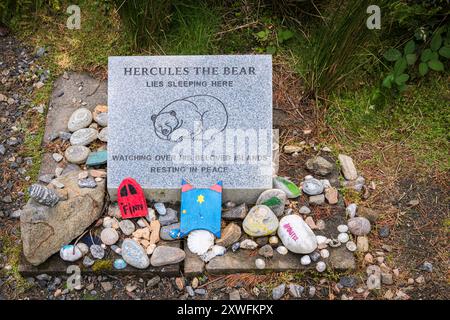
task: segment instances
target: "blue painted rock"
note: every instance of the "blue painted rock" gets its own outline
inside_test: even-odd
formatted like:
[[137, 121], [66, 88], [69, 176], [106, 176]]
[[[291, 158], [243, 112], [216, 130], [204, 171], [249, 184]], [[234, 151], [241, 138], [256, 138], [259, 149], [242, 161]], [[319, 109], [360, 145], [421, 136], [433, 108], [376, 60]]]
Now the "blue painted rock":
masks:
[[127, 265], [127, 263], [122, 259], [116, 259], [113, 264], [114, 268], [118, 270], [124, 269]]
[[107, 151], [105, 150], [101, 150], [103, 151], [94, 152], [90, 153], [87, 159], [86, 164], [86, 165], [90, 167], [106, 164], [107, 162]]
[[180, 223], [176, 223], [171, 225], [163, 226], [160, 230], [160, 237], [163, 241], [164, 240], [168, 241], [177, 239], [179, 237], [173, 238], [171, 235], [171, 231], [175, 230], [180, 228]]

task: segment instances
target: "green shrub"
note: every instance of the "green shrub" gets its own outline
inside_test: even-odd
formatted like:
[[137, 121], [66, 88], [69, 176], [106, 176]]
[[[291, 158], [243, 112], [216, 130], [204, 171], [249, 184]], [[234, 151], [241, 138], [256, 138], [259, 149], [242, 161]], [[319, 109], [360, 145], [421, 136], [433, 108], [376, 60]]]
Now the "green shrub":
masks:
[[61, 9], [62, 4], [62, 0], [2, 0], [0, 3], [0, 19], [2, 23], [9, 24], [15, 18], [20, 18], [27, 17], [31, 18], [34, 13], [41, 9], [45, 9], [52, 12], [55, 12]]
[[123, 22], [129, 33], [135, 48], [148, 49], [155, 38], [169, 24], [172, 11], [172, 2], [165, 0], [114, 0], [115, 4]]
[[319, 25], [312, 35], [310, 52], [311, 56], [307, 62], [306, 79], [310, 92], [321, 95], [336, 88], [347, 76], [357, 68], [358, 59], [356, 57], [370, 42], [371, 35], [375, 32], [367, 28], [366, 23], [367, 15], [366, 11], [371, 2], [367, 0], [359, 1], [341, 1], [337, 7], [331, 8], [324, 18], [324, 22]]
[[405, 90], [407, 81], [411, 78], [418, 76], [423, 77], [430, 71], [442, 72], [445, 68], [445, 60], [450, 58], [450, 24], [445, 26], [440, 27], [431, 35], [424, 34], [420, 39], [413, 39], [407, 42], [403, 49], [403, 53], [399, 50], [395, 48], [391, 48], [384, 53], [384, 57], [387, 61], [395, 63], [392, 70], [384, 79], [382, 83], [383, 87], [390, 89], [396, 88], [401, 92]]

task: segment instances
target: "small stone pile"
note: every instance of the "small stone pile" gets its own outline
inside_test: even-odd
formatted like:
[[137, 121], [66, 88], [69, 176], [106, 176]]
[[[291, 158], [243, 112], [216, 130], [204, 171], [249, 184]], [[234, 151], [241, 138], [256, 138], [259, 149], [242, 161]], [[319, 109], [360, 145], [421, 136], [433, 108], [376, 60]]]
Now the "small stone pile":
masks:
[[[108, 129], [108, 107], [105, 105], [97, 105], [92, 113], [89, 109], [84, 107], [78, 108], [70, 117], [67, 125], [69, 132], [59, 132], [58, 137], [63, 140], [69, 140], [71, 145], [66, 150], [64, 154], [66, 160], [70, 163], [79, 165], [87, 162], [87, 165], [92, 166], [101, 165], [106, 163], [106, 153], [102, 152], [106, 150], [105, 146], [101, 147], [97, 152], [92, 154], [89, 145], [98, 139], [102, 142], [107, 143]], [[62, 161], [62, 156], [58, 154], [58, 158]]]

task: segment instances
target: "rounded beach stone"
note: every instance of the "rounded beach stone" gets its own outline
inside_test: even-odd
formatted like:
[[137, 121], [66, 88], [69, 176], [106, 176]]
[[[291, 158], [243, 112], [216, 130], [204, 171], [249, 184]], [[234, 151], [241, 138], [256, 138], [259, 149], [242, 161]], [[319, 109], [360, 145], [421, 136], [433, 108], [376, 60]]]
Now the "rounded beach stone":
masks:
[[290, 251], [296, 253], [304, 254], [308, 254], [314, 251], [317, 247], [317, 241], [315, 235], [311, 229], [300, 216], [296, 215], [290, 215], [283, 217], [280, 221], [280, 226], [278, 229], [278, 236], [281, 240], [284, 246]]
[[80, 109], [75, 110], [70, 117], [68, 123], [68, 127], [69, 131], [73, 132], [78, 130], [84, 128], [88, 127], [91, 124], [92, 120], [92, 115], [91, 111], [86, 108], [78, 108]]
[[89, 253], [89, 247], [84, 243], [78, 243], [76, 246], [79, 248], [83, 255], [87, 255], [85, 254]]
[[286, 255], [288, 252], [287, 248], [283, 246], [278, 246], [280, 247], [277, 247], [276, 251], [280, 254], [282, 255]]
[[322, 272], [326, 270], [326, 264], [322, 261], [318, 261], [320, 262], [317, 262], [316, 266], [316, 270], [319, 272]]
[[95, 259], [103, 259], [105, 252], [103, 248], [99, 245], [98, 245], [95, 244], [90, 246], [90, 251], [92, 255]]
[[265, 261], [263, 259], [259, 258], [258, 258], [255, 260], [255, 264], [258, 269], [264, 269], [266, 265]]
[[369, 220], [363, 217], [357, 217], [350, 219], [347, 224], [350, 232], [355, 235], [359, 236], [363, 236], [368, 234], [371, 230], [371, 225]]
[[348, 227], [349, 226], [345, 225], [341, 224], [343, 225], [339, 225], [338, 224], [337, 229], [340, 233], [344, 233], [348, 231]]
[[81, 164], [85, 163], [90, 153], [90, 149], [88, 147], [82, 146], [70, 146], [66, 149], [65, 153], [65, 157], [68, 162], [75, 164]]
[[108, 125], [108, 114], [107, 112], [97, 113], [94, 119], [100, 126], [105, 127]]
[[257, 248], [258, 246], [256, 242], [250, 239], [246, 239], [241, 242], [240, 243], [240, 248], [242, 249], [253, 250]]
[[304, 255], [300, 260], [301, 264], [304, 265], [309, 265], [311, 263], [311, 259], [309, 255]]
[[106, 228], [102, 230], [100, 237], [103, 243], [107, 245], [112, 245], [116, 243], [118, 241], [119, 237], [119, 236], [116, 230], [112, 228]]
[[340, 233], [337, 238], [341, 243], [345, 243], [349, 241], [349, 237], [347, 233]]
[[357, 247], [357, 245], [352, 241], [348, 241], [346, 244], [346, 248], [350, 251], [352, 252], [356, 251]]
[[151, 259], [151, 265], [157, 267], [172, 264], [179, 263], [185, 259], [185, 253], [183, 249], [173, 247], [165, 246], [158, 246], [153, 252]]
[[259, 196], [259, 197], [256, 202], [257, 205], [265, 205], [269, 207], [277, 217], [282, 215], [284, 210], [285, 205], [287, 198], [286, 194], [283, 190], [277, 189], [270, 189], [265, 191]]
[[278, 220], [275, 214], [271, 210], [270, 208], [264, 205], [255, 205], [249, 212], [243, 222], [243, 226], [244, 232], [253, 237], [258, 237], [265, 236], [273, 234], [277, 230], [278, 226]]
[[302, 187], [303, 192], [308, 195], [312, 196], [321, 194], [324, 190], [324, 188], [322, 184], [318, 179], [312, 178], [313, 179], [309, 179], [303, 182]]
[[108, 140], [108, 127], [106, 127], [101, 130], [100, 131], [98, 135], [98, 139], [103, 142], [107, 142]]
[[70, 142], [72, 146], [80, 145], [81, 146], [85, 146], [97, 139], [98, 135], [98, 131], [92, 128], [85, 128], [77, 130], [73, 133], [70, 139]]
[[141, 269], [145, 269], [150, 265], [150, 261], [144, 248], [135, 241], [131, 239], [125, 239], [123, 242], [121, 247], [122, 251], [122, 257], [125, 261], [127, 263], [136, 268]]
[[133, 222], [129, 220], [122, 220], [119, 222], [119, 226], [123, 234], [129, 236], [127, 235], [131, 235], [135, 230], [135, 226]]

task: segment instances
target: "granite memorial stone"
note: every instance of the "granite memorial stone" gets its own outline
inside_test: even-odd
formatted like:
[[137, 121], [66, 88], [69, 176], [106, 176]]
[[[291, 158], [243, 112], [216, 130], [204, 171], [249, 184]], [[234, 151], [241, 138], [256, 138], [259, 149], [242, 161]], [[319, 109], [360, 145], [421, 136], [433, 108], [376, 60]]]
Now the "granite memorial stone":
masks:
[[146, 196], [154, 201], [179, 202], [182, 177], [199, 188], [211, 187], [219, 180], [223, 180], [223, 202], [228, 201], [254, 203], [260, 193], [272, 187], [272, 60], [270, 55], [172, 56], [109, 57], [108, 98], [108, 189], [112, 198], [116, 198], [118, 185], [125, 177], [133, 177], [142, 187]]

